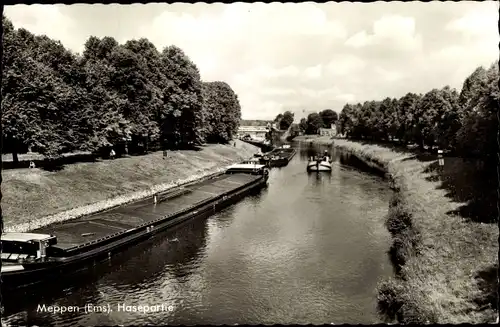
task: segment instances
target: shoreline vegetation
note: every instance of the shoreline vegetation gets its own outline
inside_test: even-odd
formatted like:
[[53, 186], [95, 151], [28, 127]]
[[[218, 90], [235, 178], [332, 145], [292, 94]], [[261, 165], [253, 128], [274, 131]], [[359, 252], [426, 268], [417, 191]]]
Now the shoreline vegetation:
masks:
[[3, 182], [2, 202], [5, 231], [23, 232], [50, 224], [73, 219], [150, 197], [157, 193], [164, 192], [174, 188], [208, 178], [223, 171], [226, 166], [250, 157], [259, 149], [237, 140], [228, 145], [207, 145], [198, 150], [189, 150], [169, 151], [167, 157], [160, 151], [141, 156], [134, 156], [92, 163], [79, 163], [66, 166], [64, 170], [51, 172], [40, 169], [15, 169], [2, 172]]
[[395, 192], [389, 207], [386, 224], [393, 241], [389, 254], [397, 272], [395, 277], [380, 283], [377, 290], [379, 310], [388, 321], [397, 321], [401, 323], [493, 323], [497, 320], [498, 284], [497, 276], [498, 264], [498, 229], [496, 224], [491, 224], [468, 221], [461, 216], [448, 213], [462, 205], [447, 197], [446, 191], [439, 188], [441, 182], [428, 180], [431, 175], [427, 169], [434, 161], [422, 162], [414, 158], [414, 154], [371, 144], [363, 144], [347, 140], [313, 136], [298, 136], [294, 141], [334, 146], [354, 155], [369, 165], [383, 170], [388, 176], [391, 187]]

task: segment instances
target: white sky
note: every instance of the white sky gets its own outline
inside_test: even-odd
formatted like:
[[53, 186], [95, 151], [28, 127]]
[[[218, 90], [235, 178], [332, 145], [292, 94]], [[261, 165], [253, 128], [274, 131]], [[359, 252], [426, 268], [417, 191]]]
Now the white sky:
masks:
[[311, 2], [298, 4], [287, 3], [182, 4], [90, 5], [18, 5], [5, 7], [5, 14], [13, 23], [16, 28], [23, 27], [36, 34], [43, 34], [60, 41], [68, 48], [80, 53], [88, 36], [113, 36], [121, 43], [131, 39], [146, 37], [155, 44], [160, 51], [167, 45], [178, 45], [196, 63], [204, 81], [222, 80], [230, 84], [239, 97], [244, 119], [272, 119], [279, 113], [291, 109], [299, 119], [311, 112], [329, 108], [340, 112], [345, 102], [362, 102], [368, 100], [380, 100], [386, 97], [400, 97], [409, 92], [424, 92], [447, 85], [460, 89], [465, 78], [479, 65], [488, 66], [499, 57], [498, 6], [497, 2], [429, 2], [413, 2], [339, 3], [316, 4]]

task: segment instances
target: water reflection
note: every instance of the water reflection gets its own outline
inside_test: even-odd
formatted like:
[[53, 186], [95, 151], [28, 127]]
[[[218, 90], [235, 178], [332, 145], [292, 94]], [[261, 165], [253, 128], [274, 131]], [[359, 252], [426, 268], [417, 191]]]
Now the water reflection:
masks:
[[308, 172], [309, 180], [313, 185], [317, 187], [323, 184], [324, 183], [330, 183], [332, 178], [332, 173], [330, 172]]

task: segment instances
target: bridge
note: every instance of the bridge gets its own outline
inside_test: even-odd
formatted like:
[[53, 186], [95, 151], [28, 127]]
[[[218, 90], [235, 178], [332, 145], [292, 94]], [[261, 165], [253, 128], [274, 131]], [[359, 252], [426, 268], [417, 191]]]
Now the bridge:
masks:
[[237, 133], [237, 137], [240, 138], [245, 136], [248, 135], [253, 139], [258, 140], [265, 140], [266, 133], [268, 132], [268, 128], [265, 126], [240, 126]]

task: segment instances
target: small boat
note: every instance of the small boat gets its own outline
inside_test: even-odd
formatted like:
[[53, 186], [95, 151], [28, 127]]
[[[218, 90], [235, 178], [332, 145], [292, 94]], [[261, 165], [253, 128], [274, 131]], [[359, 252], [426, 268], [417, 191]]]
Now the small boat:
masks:
[[311, 157], [309, 161], [307, 166], [307, 170], [308, 172], [315, 171], [325, 171], [329, 172], [333, 169], [332, 168], [331, 162], [329, 156], [325, 156], [322, 158], [317, 158]]

